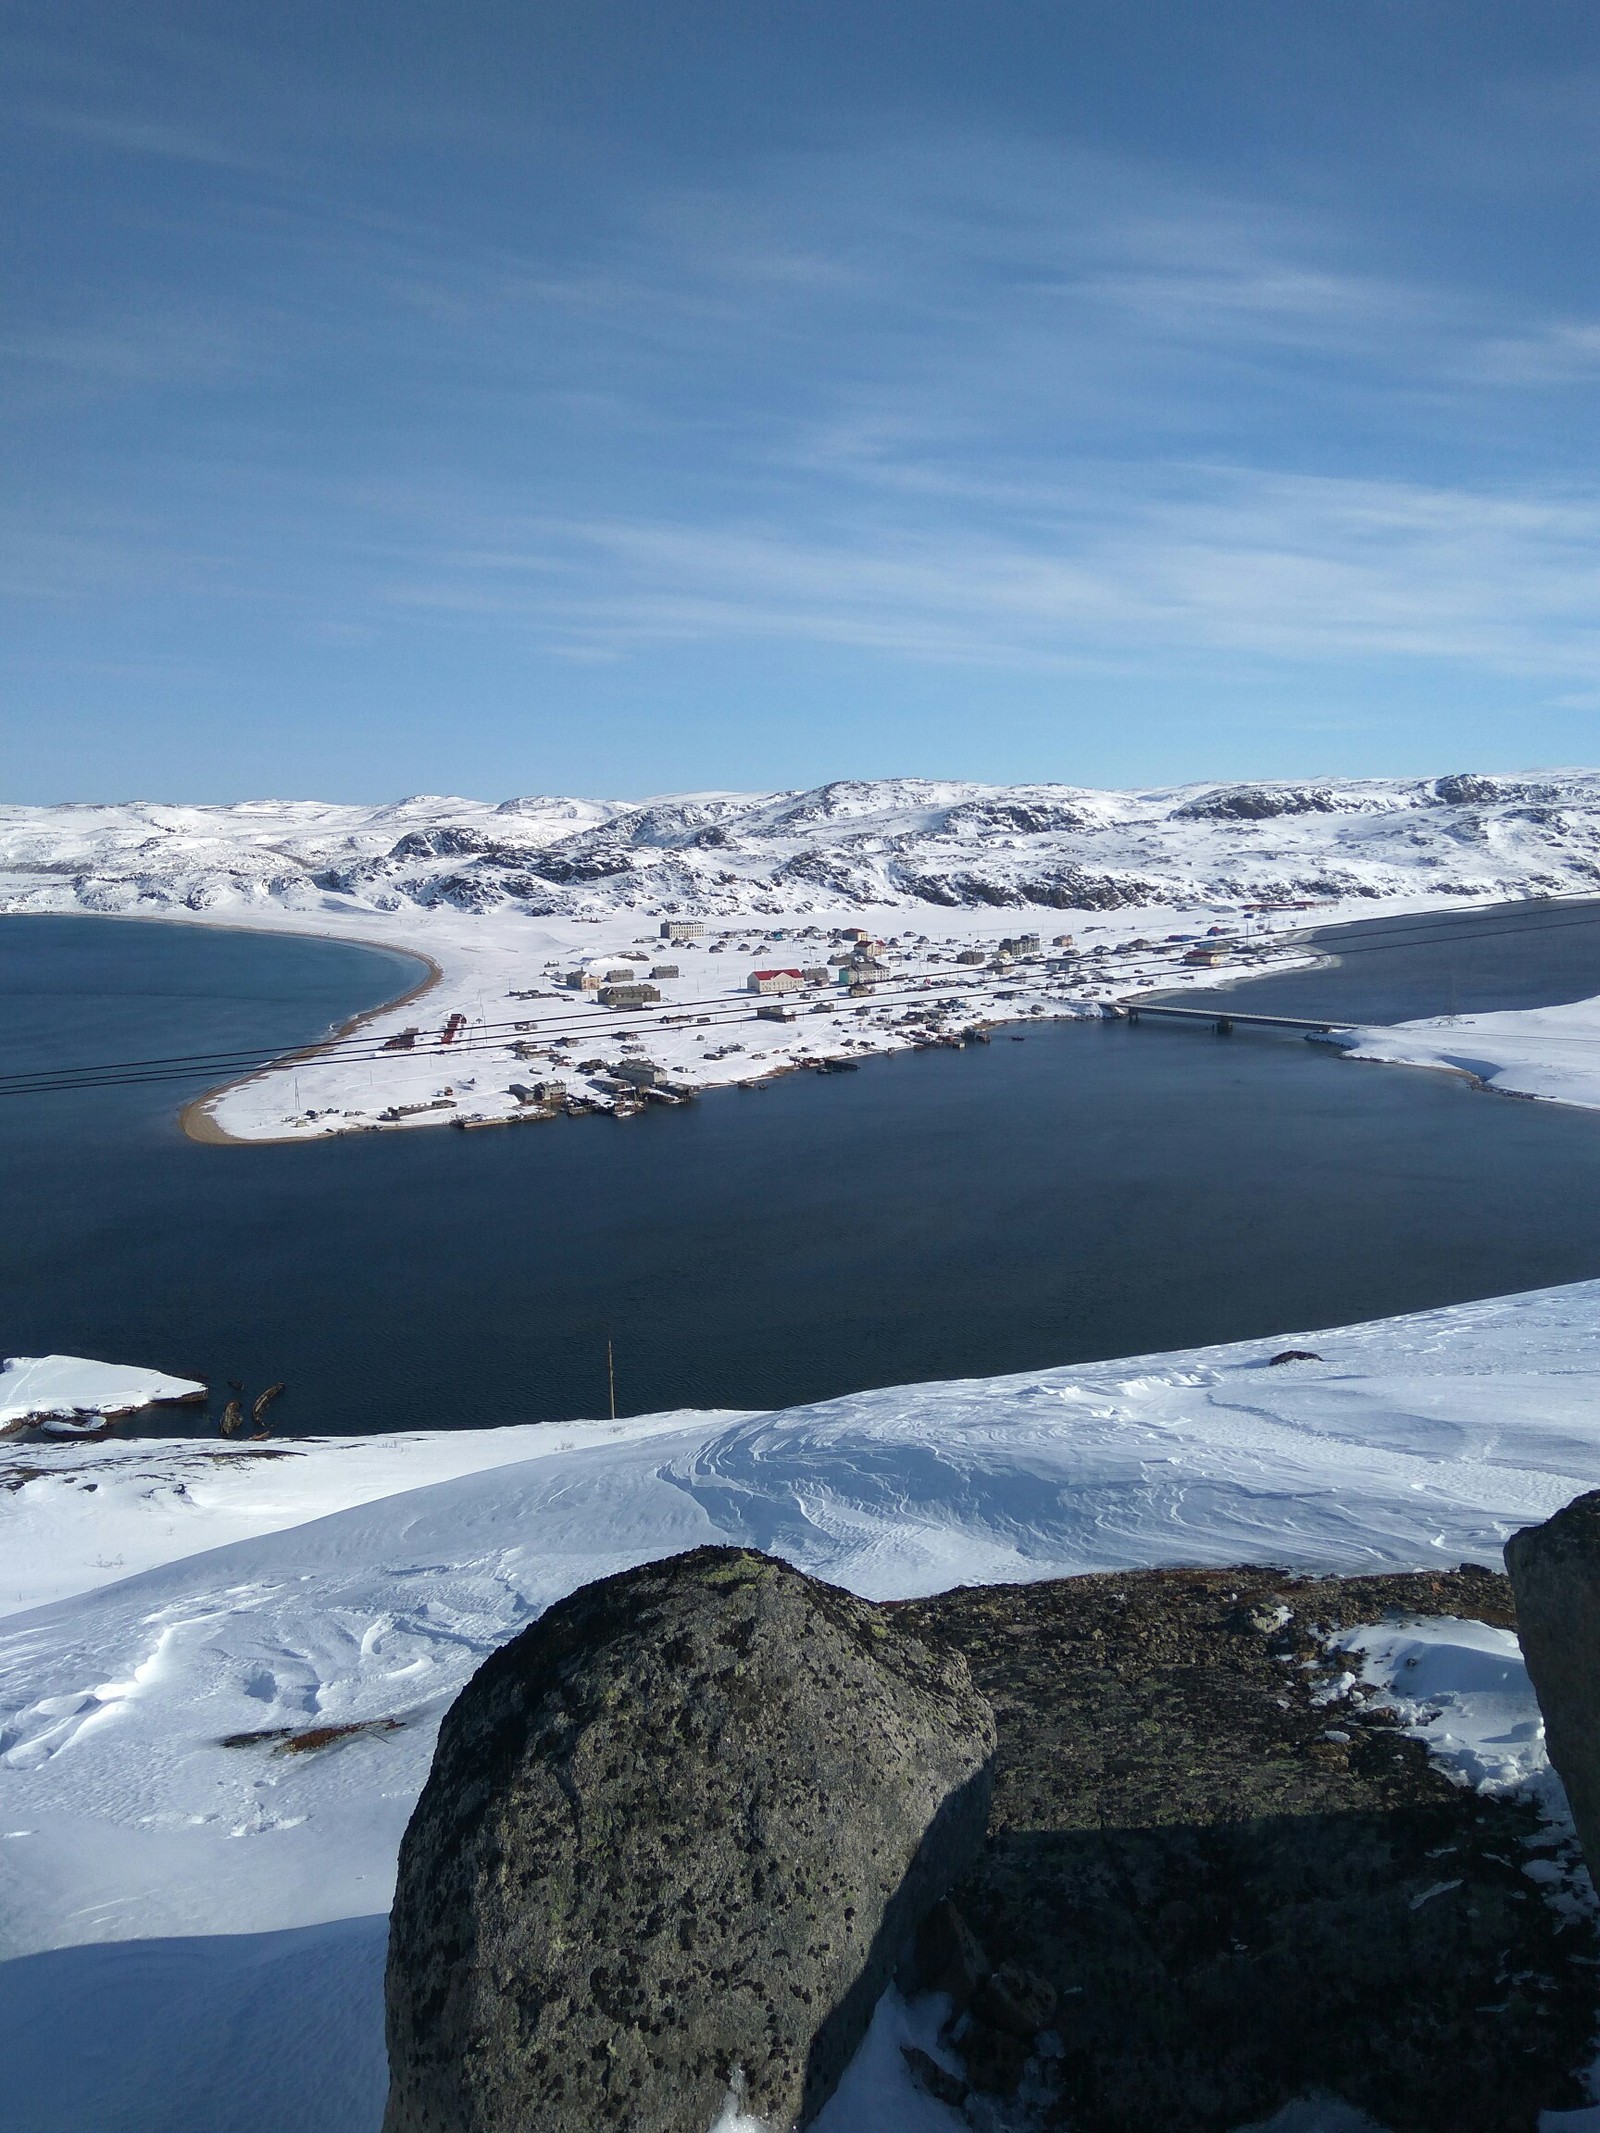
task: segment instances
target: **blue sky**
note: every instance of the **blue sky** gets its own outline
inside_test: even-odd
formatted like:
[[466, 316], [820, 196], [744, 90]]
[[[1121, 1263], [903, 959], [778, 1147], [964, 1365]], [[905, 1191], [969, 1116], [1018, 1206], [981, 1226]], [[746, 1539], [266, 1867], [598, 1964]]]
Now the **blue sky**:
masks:
[[616, 796], [898, 773], [1118, 783], [1594, 762], [1600, 721], [1600, 247], [1600, 16], [1588, 5], [1343, 0], [702, 4], [274, 0], [274, 6], [0, 4], [0, 78], [5, 82], [0, 531], [0, 794], [15, 800], [575, 791]]

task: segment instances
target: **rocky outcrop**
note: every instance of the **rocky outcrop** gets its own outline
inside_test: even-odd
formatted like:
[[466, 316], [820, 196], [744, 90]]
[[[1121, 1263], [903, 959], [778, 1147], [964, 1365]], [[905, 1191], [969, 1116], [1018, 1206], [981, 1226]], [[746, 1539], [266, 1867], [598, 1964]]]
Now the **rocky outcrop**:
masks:
[[1331, 789], [1270, 785], [1212, 790], [1176, 808], [1172, 819], [1194, 821], [1263, 821], [1296, 814], [1338, 812], [1340, 801]]
[[1501, 786], [1494, 780], [1471, 773], [1457, 773], [1441, 777], [1434, 781], [1433, 792], [1438, 799], [1448, 805], [1490, 805], [1503, 797]]
[[487, 1661], [446, 1716], [431, 1775], [403, 1843], [386, 1984], [391, 2088], [384, 2133], [707, 2133], [731, 2095], [774, 2128], [809, 2121], [834, 2088], [912, 1931], [978, 1853], [986, 1823], [995, 1737], [992, 1715], [955, 1652], [934, 1653], [884, 1612], [750, 1551], [706, 1548], [584, 1588]]
[[1590, 1874], [1600, 1885], [1600, 1491], [1577, 1498], [1541, 1525], [1519, 1531], [1506, 1544], [1505, 1557], [1516, 1598], [1519, 1640], [1544, 1720], [1549, 1757], [1564, 1784]]
[[981, 1857], [919, 1934], [906, 1982], [947, 1992], [952, 2014], [939, 2045], [951, 2065], [908, 2054], [911, 2076], [930, 2093], [963, 2103], [981, 2133], [1235, 2133], [1311, 2095], [1329, 2098], [1393, 2133], [1534, 2133], [1542, 2112], [1579, 2107], [1594, 2049], [1596, 1932], [1575, 1901], [1544, 1902], [1523, 1869], [1531, 1842], [1551, 1872], [1550, 1832], [1534, 1801], [1453, 1784], [1384, 1711], [1353, 1692], [1329, 1637], [1396, 1612], [1474, 1618], [1511, 1626], [1508, 1581], [1464, 1565], [1460, 1572], [1316, 1580], [1263, 1569], [1100, 1574], [1030, 1585], [962, 1589], [889, 1609], [926, 1643], [959, 1652], [996, 1711], [1000, 1741], [989, 1837]]

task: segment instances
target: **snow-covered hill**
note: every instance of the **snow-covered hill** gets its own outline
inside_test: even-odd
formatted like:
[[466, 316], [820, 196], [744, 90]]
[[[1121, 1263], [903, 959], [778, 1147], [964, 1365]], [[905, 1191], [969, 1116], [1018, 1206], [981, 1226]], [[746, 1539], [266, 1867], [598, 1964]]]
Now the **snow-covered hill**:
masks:
[[1600, 772], [1562, 771], [1522, 776], [1205, 785], [1137, 793], [914, 780], [838, 781], [806, 792], [687, 794], [631, 804], [534, 796], [493, 803], [422, 797], [374, 808], [262, 801], [221, 808], [141, 804], [0, 808], [0, 910], [387, 910], [445, 905], [468, 913], [510, 908], [545, 917], [664, 911], [715, 916], [799, 914], [853, 907], [1113, 910], [1142, 905], [1572, 892], [1600, 885]]
[[[383, 2107], [381, 1970], [396, 1846], [427, 1769], [440, 1714], [484, 1655], [581, 1582], [706, 1541], [758, 1546], [872, 1598], [1152, 1564], [1280, 1563], [1311, 1572], [1496, 1564], [1504, 1537], [1600, 1482], [1600, 1284], [1591, 1283], [1300, 1337], [1319, 1358], [1272, 1368], [1273, 1343], [1253, 1342], [970, 1382], [887, 1388], [796, 1410], [236, 1447], [178, 1442], [12, 1444], [0, 1450], [0, 1792], [0, 2048], [8, 2128], [270, 2133], [307, 2123], [375, 2130]], [[1445, 1622], [1450, 1649], [1413, 1671], [1414, 1639], [1395, 1660], [1423, 1736], [1472, 1783], [1541, 1780], [1540, 1730], [1509, 1637]], [[830, 2109], [826, 2133], [963, 2133], [964, 2120], [911, 2089], [896, 2044], [906, 2009], [888, 1996], [880, 2035]], [[1489, 1686], [1498, 1700], [1470, 1760], [1470, 1696]]]
[[[1288, 926], [1499, 899], [1600, 890], [1600, 771], [1192, 787], [1144, 793], [902, 780], [833, 783], [807, 792], [682, 794], [635, 805], [554, 797], [488, 802], [423, 797], [378, 807], [260, 801], [220, 808], [133, 804], [0, 808], [0, 913], [82, 912], [321, 933], [426, 955], [436, 971], [426, 1008], [405, 1001], [369, 1020], [352, 1046], [236, 1086], [186, 1113], [191, 1132], [250, 1140], [531, 1119], [563, 1109], [637, 1109], [619, 1058], [688, 1091], [940, 1040], [995, 1020], [1095, 1014], [1104, 1002], [1211, 975], [1184, 960], [1202, 937], [1232, 938], [1237, 975], [1305, 954], [1259, 906], [1289, 906]], [[598, 959], [655, 986], [657, 1002], [621, 1017], [565, 982], [569, 967]], [[761, 965], [810, 971], [795, 1017], [759, 1020], [749, 981]], [[880, 937], [868, 985], [827, 977], [827, 950], [850, 925]], [[1571, 1059], [1545, 1089], [1542, 1052], [1512, 1046], [1529, 1093], [1574, 1094]], [[703, 919], [705, 938], [664, 948], [658, 920]], [[449, 1023], [461, 1038], [447, 1054], [436, 1041]]]

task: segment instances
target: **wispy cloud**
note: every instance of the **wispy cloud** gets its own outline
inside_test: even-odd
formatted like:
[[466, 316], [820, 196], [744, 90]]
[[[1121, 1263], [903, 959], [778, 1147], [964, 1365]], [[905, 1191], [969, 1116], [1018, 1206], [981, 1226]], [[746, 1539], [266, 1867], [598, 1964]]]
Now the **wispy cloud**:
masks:
[[191, 383], [241, 375], [257, 367], [236, 329], [213, 318], [192, 314], [160, 316], [125, 315], [67, 328], [36, 327], [0, 332], [0, 360], [63, 378], [88, 379], [125, 385], [163, 385]]
[[[212, 315], [130, 299], [72, 322], [13, 326], [0, 352], [48, 372], [151, 388], [200, 378], [228, 394], [249, 452], [202, 451], [183, 422], [165, 435], [171, 479], [129, 554], [127, 584], [167, 556], [196, 562], [189, 598], [293, 609], [297, 641], [349, 645], [375, 629], [501, 629], [566, 660], [612, 660], [667, 645], [808, 644], [993, 672], [1150, 671], [1403, 662], [1537, 677], [1575, 701], [1600, 652], [1600, 495], [1506, 469], [1523, 409], [1589, 377], [1600, 360], [1600, 327], [1404, 271], [1347, 218], [1207, 189], [1162, 166], [972, 134], [772, 153], [728, 181], [619, 192], [577, 229], [465, 231], [459, 201], [392, 209], [334, 201], [315, 184], [225, 225], [251, 266]], [[10, 583], [119, 586], [107, 515], [77, 542], [52, 521], [35, 569], [17, 542]], [[83, 136], [137, 153], [206, 162], [204, 140], [120, 121]]]
[[1515, 334], [1485, 337], [1472, 351], [1471, 366], [1486, 383], [1514, 387], [1549, 387], [1592, 383], [1600, 373], [1600, 321], [1533, 321], [1529, 329]]
[[190, 126], [152, 118], [42, 104], [23, 111], [23, 118], [38, 128], [116, 154], [252, 175], [284, 171], [289, 167], [280, 161]]
[[604, 518], [502, 527], [500, 544], [439, 549], [387, 579], [384, 600], [417, 613], [518, 623], [558, 647], [603, 655], [668, 643], [733, 638], [822, 642], [933, 662], [1044, 670], [1168, 668], [1193, 651], [1337, 666], [1400, 658], [1570, 678], [1600, 657], [1600, 497], [1485, 492], [1197, 467], [1180, 469], [1182, 493], [1105, 493], [1115, 470], [1084, 468], [1082, 489], [1006, 532], [859, 524], [805, 537], [765, 524], [709, 528]]

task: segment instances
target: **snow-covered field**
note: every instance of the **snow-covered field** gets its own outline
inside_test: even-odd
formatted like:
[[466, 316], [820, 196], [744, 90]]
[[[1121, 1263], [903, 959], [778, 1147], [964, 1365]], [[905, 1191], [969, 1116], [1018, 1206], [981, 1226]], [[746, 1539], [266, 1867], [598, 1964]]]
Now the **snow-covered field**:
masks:
[[[376, 1127], [537, 1117], [512, 1086], [540, 1086], [606, 1109], [633, 1101], [606, 1070], [629, 1058], [654, 1063], [673, 1084], [700, 1089], [775, 1073], [802, 1061], [885, 1051], [989, 1019], [1092, 1013], [1098, 1001], [1184, 977], [1184, 950], [1216, 927], [1236, 944], [1229, 968], [1243, 973], [1294, 952], [1282, 936], [1297, 925], [1600, 887], [1600, 772], [1570, 771], [1518, 776], [1198, 786], [1143, 793], [905, 780], [838, 782], [809, 792], [677, 795], [637, 804], [536, 797], [489, 803], [424, 797], [372, 808], [269, 801], [217, 808], [150, 805], [0, 808], [0, 912], [84, 911], [320, 933], [428, 955], [441, 974], [425, 997], [376, 1018], [355, 1050], [242, 1084], [210, 1107], [217, 1129], [241, 1138], [314, 1136]], [[747, 980], [757, 967], [817, 968], [845, 925], [885, 942], [873, 991], [848, 997], [834, 980], [810, 985], [793, 1022], [755, 1021]], [[658, 1007], [617, 1012], [559, 984], [570, 969], [627, 958], [663, 995]], [[1033, 932], [1042, 951], [1001, 972], [956, 963], [956, 956]], [[663, 917], [701, 920], [703, 939], [669, 946], [659, 936]], [[378, 1052], [383, 1040], [414, 1024], [424, 1035], [417, 1050]], [[463, 1024], [450, 1052], [426, 1044], [455, 1015]]]
[[1453, 1016], [1359, 1030], [1348, 1055], [1363, 1060], [1457, 1070], [1468, 1073], [1496, 1092], [1562, 1102], [1590, 1108], [1600, 1107], [1600, 997], [1543, 1009]]
[[[1272, 1341], [983, 1381], [891, 1389], [770, 1415], [690, 1414], [402, 1437], [259, 1443], [22, 1441], [0, 1443], [0, 1958], [0, 2117], [23, 2133], [272, 2133], [300, 2123], [375, 2130], [383, 2092], [381, 1969], [394, 1858], [444, 1708], [485, 1653], [578, 1583], [708, 1539], [758, 1545], [874, 1598], [1115, 1567], [1267, 1561], [1313, 1572], [1497, 1561], [1504, 1536], [1600, 1482], [1600, 1283], [1300, 1337], [1322, 1360], [1270, 1368]], [[1239, 974], [1304, 953], [1285, 934], [1300, 924], [1600, 888], [1600, 773], [1106, 793], [894, 781], [620, 804], [555, 800], [0, 809], [0, 911], [79, 911], [320, 933], [428, 955], [441, 973], [427, 996], [375, 1018], [367, 1042], [464, 1017], [456, 1049], [325, 1057], [236, 1087], [211, 1107], [228, 1134], [301, 1137], [395, 1123], [524, 1115], [512, 1083], [541, 1081], [604, 1107], [629, 1101], [610, 1069], [631, 1057], [692, 1088], [890, 1048], [1002, 1016], [1073, 1013], [1180, 974], [1185, 948], [1221, 928]], [[1412, 1707], [1403, 1712], [1465, 1782], [1531, 1786], [1559, 1813], [1520, 1659], [1504, 1635], [1476, 1625], [1383, 1626], [1350, 1642], [1350, 1668]], [[1465, 1068], [1506, 1091], [1600, 1104], [1600, 1002], [1362, 1032], [1359, 1056]], [[962, 2121], [907, 2086], [898, 2041], [929, 2042], [927, 2013], [889, 1996], [822, 2133], [951, 2133]], [[790, 1023], [751, 1021], [750, 970], [816, 966], [845, 925], [885, 942], [874, 992], [811, 984]], [[557, 983], [572, 967], [675, 962], [653, 1014], [615, 1013]], [[1045, 951], [997, 972], [954, 957], [1035, 932]], [[1351, 2133], [1356, 2121], [1307, 2111], [1274, 2133]], [[118, 1371], [94, 1383], [109, 1405], [154, 1374]], [[662, 943], [662, 917], [701, 919], [697, 943]], [[1, 1420], [40, 1387], [0, 1382]], [[1550, 2132], [1600, 2124], [1584, 2112], [1548, 2116]]]
[[[0, 1457], [0, 1950], [0, 2050], [9, 2126], [51, 2133], [93, 2125], [104, 2133], [274, 2133], [298, 2123], [376, 2129], [383, 2090], [380, 1990], [384, 1924], [398, 1840], [426, 1771], [439, 1715], [485, 1653], [578, 1583], [706, 1540], [754, 1544], [871, 1597], [924, 1594], [953, 1584], [1170, 1563], [1274, 1562], [1313, 1572], [1497, 1561], [1505, 1535], [1600, 1482], [1600, 1282], [1300, 1337], [1321, 1360], [1272, 1367], [1268, 1341], [980, 1381], [887, 1389], [796, 1410], [243, 1447], [184, 1442], [8, 1443]], [[1472, 1626], [1434, 1643], [1425, 1687], [1440, 1752], [1477, 1757], [1464, 1777], [1546, 1784], [1533, 1709], [1513, 1649]], [[918, 2011], [887, 2002], [826, 2133], [919, 2133], [960, 2123], [900, 2080], [895, 2040]], [[1392, 1631], [1363, 1645], [1360, 1666], [1403, 1687], [1407, 1656]]]
[[68, 1431], [98, 1424], [105, 1418], [125, 1416], [156, 1403], [185, 1402], [205, 1398], [204, 1384], [143, 1369], [104, 1364], [85, 1358], [49, 1356], [34, 1358], [9, 1358], [0, 1364], [0, 1434], [29, 1423], [55, 1422]]

